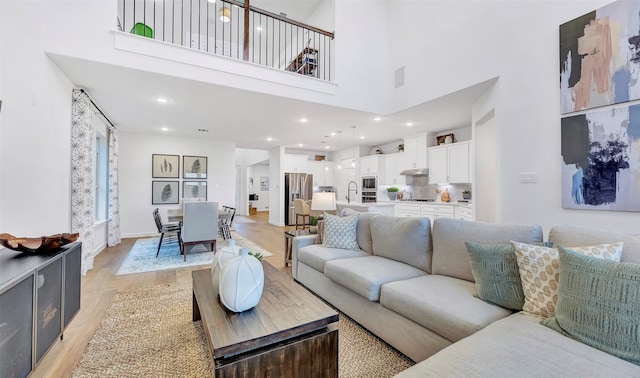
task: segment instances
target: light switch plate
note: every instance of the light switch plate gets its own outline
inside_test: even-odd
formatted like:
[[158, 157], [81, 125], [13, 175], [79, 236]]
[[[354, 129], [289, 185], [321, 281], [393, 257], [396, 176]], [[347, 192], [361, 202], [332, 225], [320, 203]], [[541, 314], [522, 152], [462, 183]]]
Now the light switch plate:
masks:
[[520, 175], [520, 183], [536, 183], [537, 181], [537, 173], [535, 172], [521, 172]]

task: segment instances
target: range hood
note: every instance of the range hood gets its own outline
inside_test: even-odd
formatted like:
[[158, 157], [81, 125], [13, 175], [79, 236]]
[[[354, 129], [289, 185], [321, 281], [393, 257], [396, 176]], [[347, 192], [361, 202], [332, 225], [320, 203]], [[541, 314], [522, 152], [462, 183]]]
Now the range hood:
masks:
[[428, 168], [417, 168], [415, 169], [411, 169], [403, 170], [400, 174], [400, 175], [411, 176], [428, 176], [429, 171]]

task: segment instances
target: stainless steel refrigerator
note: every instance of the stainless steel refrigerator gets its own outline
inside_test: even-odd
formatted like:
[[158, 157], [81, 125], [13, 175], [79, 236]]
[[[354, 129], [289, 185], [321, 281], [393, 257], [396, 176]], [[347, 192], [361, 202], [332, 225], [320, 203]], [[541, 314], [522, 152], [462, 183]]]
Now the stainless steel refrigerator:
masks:
[[295, 225], [296, 221], [294, 201], [295, 199], [312, 200], [313, 184], [313, 179], [312, 174], [302, 173], [285, 173], [285, 198], [284, 202], [285, 206], [285, 225]]

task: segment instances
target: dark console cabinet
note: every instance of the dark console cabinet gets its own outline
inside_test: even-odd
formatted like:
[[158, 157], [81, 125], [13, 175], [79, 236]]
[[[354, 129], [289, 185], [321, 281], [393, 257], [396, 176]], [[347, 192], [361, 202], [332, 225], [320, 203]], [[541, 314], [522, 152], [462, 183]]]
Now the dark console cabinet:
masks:
[[81, 261], [81, 243], [72, 243], [50, 253], [35, 255], [21, 253], [6, 249], [0, 249], [0, 377], [26, 377], [46, 353], [80, 309]]

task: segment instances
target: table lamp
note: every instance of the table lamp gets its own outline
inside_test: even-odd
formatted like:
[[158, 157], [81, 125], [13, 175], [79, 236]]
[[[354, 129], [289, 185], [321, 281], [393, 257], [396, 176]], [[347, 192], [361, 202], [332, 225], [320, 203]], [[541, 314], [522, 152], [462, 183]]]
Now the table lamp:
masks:
[[[312, 194], [311, 210], [321, 211], [334, 210], [336, 209], [336, 198], [335, 193], [331, 192], [316, 192]], [[322, 219], [322, 217], [318, 217], [318, 219]]]

